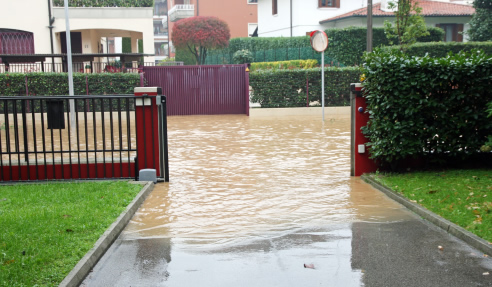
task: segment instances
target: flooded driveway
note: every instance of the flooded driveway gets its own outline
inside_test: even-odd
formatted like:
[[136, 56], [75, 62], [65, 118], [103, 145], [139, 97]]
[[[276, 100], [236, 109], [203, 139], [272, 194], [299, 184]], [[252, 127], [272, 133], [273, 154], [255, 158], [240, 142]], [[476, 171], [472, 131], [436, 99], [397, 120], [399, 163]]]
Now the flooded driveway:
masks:
[[[81, 286], [383, 286], [492, 286], [492, 280], [482, 274], [492, 268], [491, 260], [440, 230], [425, 223], [407, 210], [357, 178], [350, 178], [350, 118], [328, 118], [323, 124], [319, 117], [305, 117], [251, 118], [244, 116], [188, 116], [169, 118], [170, 183], [159, 183], [118, 239]], [[438, 245], [444, 246], [446, 252], [439, 251]]]

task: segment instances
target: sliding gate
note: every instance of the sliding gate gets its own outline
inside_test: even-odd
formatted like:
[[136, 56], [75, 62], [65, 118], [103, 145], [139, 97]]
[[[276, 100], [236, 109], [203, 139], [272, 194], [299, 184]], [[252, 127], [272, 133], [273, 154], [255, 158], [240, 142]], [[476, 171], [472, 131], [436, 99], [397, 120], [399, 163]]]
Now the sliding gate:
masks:
[[0, 97], [0, 182], [11, 181], [26, 181], [76, 179], [99, 179], [138, 178], [140, 169], [155, 169], [157, 177], [169, 181], [167, 146], [166, 97], [161, 95], [160, 88], [152, 87], [143, 88], [137, 87], [134, 95], [74, 96], [20, 96]]
[[234, 114], [245, 114], [249, 115], [249, 76], [247, 65], [221, 65], [199, 66], [166, 66], [144, 67], [143, 71], [147, 86], [153, 86], [162, 87], [162, 91], [168, 100], [167, 107], [168, 115], [189, 115]]

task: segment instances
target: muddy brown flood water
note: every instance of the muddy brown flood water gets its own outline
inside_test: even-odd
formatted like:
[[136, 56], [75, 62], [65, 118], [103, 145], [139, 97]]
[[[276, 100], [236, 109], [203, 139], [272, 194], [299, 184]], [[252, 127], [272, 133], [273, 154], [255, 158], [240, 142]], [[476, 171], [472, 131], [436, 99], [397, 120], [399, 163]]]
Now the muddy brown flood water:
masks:
[[[261, 118], [241, 116], [189, 116], [185, 117], [169, 117], [170, 183], [158, 183], [119, 237], [80, 286], [282, 286], [444, 286], [448, 287], [469, 286], [490, 286], [488, 279], [481, 274], [492, 269], [492, 262], [442, 230], [427, 224], [395, 202], [359, 179], [350, 177], [350, 120], [346, 118], [327, 119], [323, 124], [319, 117], [295, 117]], [[445, 246], [446, 252], [439, 252], [437, 245]]]
[[243, 116], [189, 116], [169, 118], [170, 183], [158, 184], [152, 194], [146, 201], [124, 232], [124, 237], [172, 237], [176, 241], [185, 241], [198, 247], [227, 244], [253, 237], [278, 234], [301, 228], [336, 223], [346, 223], [354, 221], [384, 221], [401, 219], [400, 206], [372, 189], [368, 190], [366, 184], [350, 176], [350, 118], [327, 119], [324, 123], [317, 117], [253, 118]]

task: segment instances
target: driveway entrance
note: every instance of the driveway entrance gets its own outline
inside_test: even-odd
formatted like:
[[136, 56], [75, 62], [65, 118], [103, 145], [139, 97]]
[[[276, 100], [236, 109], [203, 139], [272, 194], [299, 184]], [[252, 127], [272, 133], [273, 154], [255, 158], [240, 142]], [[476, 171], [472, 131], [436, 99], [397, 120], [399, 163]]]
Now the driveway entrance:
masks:
[[[171, 182], [158, 184], [121, 235], [81, 286], [363, 286], [486, 286], [491, 284], [491, 278], [481, 274], [492, 269], [492, 260], [446, 233], [428, 224], [357, 178], [350, 177], [350, 118], [327, 118], [323, 124], [319, 117], [264, 117], [228, 116], [208, 116], [170, 117], [168, 123]], [[439, 252], [438, 245], [445, 247]]]

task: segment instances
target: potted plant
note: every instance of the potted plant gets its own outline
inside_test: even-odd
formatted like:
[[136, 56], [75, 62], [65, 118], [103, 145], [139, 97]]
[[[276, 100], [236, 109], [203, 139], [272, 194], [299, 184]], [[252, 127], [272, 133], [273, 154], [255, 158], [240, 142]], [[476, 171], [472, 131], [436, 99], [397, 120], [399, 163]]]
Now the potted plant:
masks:
[[91, 73], [91, 65], [85, 65], [85, 72], [87, 73]]

